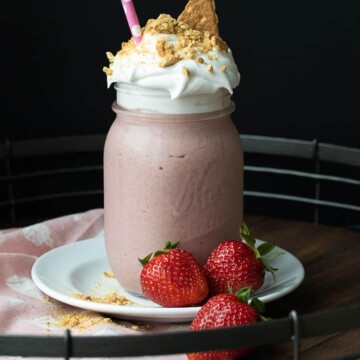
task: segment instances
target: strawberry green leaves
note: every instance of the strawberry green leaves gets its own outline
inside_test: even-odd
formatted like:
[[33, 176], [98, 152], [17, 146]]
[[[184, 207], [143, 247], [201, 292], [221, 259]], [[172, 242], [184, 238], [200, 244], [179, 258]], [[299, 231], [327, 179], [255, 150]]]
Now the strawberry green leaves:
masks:
[[270, 320], [262, 315], [265, 311], [265, 306], [262, 301], [257, 298], [253, 298], [250, 302], [249, 299], [250, 295], [252, 292], [252, 288], [249, 286], [238, 290], [235, 294], [238, 298], [239, 300], [245, 304], [248, 304], [253, 307], [256, 311], [260, 320], [263, 321], [267, 321]]
[[154, 258], [155, 257], [161, 254], [165, 254], [169, 252], [169, 251], [178, 247], [179, 241], [175, 243], [170, 243], [172, 242], [168, 241], [165, 244], [165, 245], [164, 249], [156, 251], [154, 254]]
[[251, 235], [247, 226], [244, 222], [240, 228], [240, 236], [246, 243], [254, 252], [255, 256], [261, 261], [266, 271], [270, 272], [273, 278], [274, 282], [276, 282], [275, 273], [279, 269], [274, 268], [270, 265], [270, 261], [273, 260], [279, 256], [285, 254], [281, 252], [275, 252], [265, 259], [263, 256], [268, 254], [273, 251], [276, 245], [272, 243], [265, 242], [256, 247], [256, 239]]
[[138, 260], [142, 266], [144, 266], [149, 262], [152, 257], [155, 257], [161, 254], [165, 254], [169, 252], [171, 250], [177, 248], [178, 244], [179, 246], [179, 241], [174, 243], [172, 243], [169, 241], [168, 240], [165, 244], [165, 245], [164, 249], [160, 250], [157, 250], [156, 252], [148, 254], [145, 258], [142, 259], [138, 258]]
[[252, 288], [249, 286], [242, 288], [236, 291], [235, 295], [237, 296], [239, 300], [245, 304], [248, 304], [249, 302], [249, 297], [252, 291]]
[[146, 256], [146, 257], [142, 259], [138, 258], [138, 260], [142, 266], [145, 266], [150, 260], [153, 254], [154, 253], [151, 253]]

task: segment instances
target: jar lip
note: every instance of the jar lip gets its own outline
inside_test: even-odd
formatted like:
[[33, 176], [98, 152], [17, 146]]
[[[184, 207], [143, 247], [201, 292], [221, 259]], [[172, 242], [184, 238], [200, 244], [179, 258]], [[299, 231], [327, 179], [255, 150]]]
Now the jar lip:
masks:
[[231, 101], [229, 106], [223, 109], [207, 112], [194, 113], [176, 114], [178, 113], [173, 114], [159, 113], [125, 109], [121, 107], [114, 101], [112, 105], [112, 110], [117, 114], [125, 115], [128, 117], [145, 119], [151, 121], [158, 121], [162, 122], [169, 121], [179, 122], [194, 121], [203, 121], [215, 119], [221, 117], [223, 117], [232, 113], [235, 111], [235, 105], [233, 101]]

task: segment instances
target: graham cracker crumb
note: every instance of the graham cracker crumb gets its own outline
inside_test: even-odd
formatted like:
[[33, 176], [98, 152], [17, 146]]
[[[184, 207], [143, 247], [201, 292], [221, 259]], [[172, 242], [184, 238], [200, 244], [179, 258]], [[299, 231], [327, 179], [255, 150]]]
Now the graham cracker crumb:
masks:
[[113, 322], [110, 318], [103, 316], [94, 312], [82, 311], [75, 311], [63, 313], [58, 315], [58, 318], [55, 323], [56, 326], [69, 329], [75, 329], [79, 331], [83, 331], [90, 328], [95, 325], [102, 324], [108, 324]]
[[227, 70], [227, 69], [226, 65], [222, 65], [221, 70], [224, 74]]
[[107, 51], [109, 52], [106, 52], [106, 55], [110, 63], [113, 63], [114, 61], [114, 56], [111, 52]]
[[132, 330], [146, 332], [152, 329], [152, 325], [144, 323], [140, 323], [132, 325], [130, 327]]
[[108, 304], [127, 305], [131, 305], [135, 303], [129, 300], [124, 296], [121, 295], [120, 296], [116, 290], [112, 292], [104, 295], [100, 297], [93, 296], [76, 293], [72, 295], [73, 297], [81, 300], [90, 301], [98, 303]]
[[209, 65], [207, 69], [209, 71], [207, 72], [213, 73], [214, 70], [212, 65]]
[[184, 36], [186, 40], [186, 43], [188, 47], [197, 47], [201, 45], [203, 37], [201, 33], [200, 32], [195, 30], [190, 29], [185, 31]]
[[174, 55], [174, 50], [173, 45], [167, 42], [162, 38], [159, 38], [156, 44], [156, 48], [158, 53], [160, 57], [164, 57], [168, 55]]
[[103, 272], [103, 276], [107, 278], [115, 278], [115, 276], [113, 272]]
[[132, 37], [128, 42], [122, 42], [121, 49], [122, 50], [118, 51], [117, 55], [121, 56], [125, 56], [131, 53], [132, 52], [138, 52], [137, 47], [135, 42]]
[[161, 39], [158, 39], [156, 46], [157, 51], [160, 57], [164, 57], [166, 55], [166, 51], [165, 46], [166, 42], [163, 38], [159, 38]]
[[177, 21], [167, 14], [162, 14], [157, 18], [159, 19], [149, 19], [146, 25], [144, 30], [149, 31], [152, 33], [175, 34], [176, 32]]
[[162, 61], [157, 64], [161, 67], [164, 67], [169, 66], [176, 63], [182, 59], [178, 56], [176, 56], [171, 54], [167, 54]]
[[202, 57], [198, 57], [200, 58], [197, 58], [197, 62], [201, 64], [204, 64], [205, 62], [203, 58]]
[[103, 67], [103, 72], [107, 74], [106, 75], [110, 76], [111, 74], [112, 76], [113, 70], [107, 67]]
[[206, 52], [207, 52], [211, 50], [212, 48], [211, 40], [209, 38], [205, 38], [203, 44], [205, 53]]
[[221, 38], [217, 36], [213, 36], [211, 39], [211, 44], [218, 50], [222, 50], [226, 51], [228, 50], [228, 46], [227, 45]]
[[183, 73], [186, 77], [190, 77], [190, 72], [186, 67], [182, 67], [182, 71]]
[[195, 51], [191, 48], [190, 47], [185, 49], [185, 54], [186, 58], [193, 60], [195, 59]]

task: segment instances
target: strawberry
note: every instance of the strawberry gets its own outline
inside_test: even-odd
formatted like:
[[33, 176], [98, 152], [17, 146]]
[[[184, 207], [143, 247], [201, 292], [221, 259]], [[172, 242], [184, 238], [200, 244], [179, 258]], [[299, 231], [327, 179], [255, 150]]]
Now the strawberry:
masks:
[[164, 250], [155, 252], [154, 257], [151, 258], [153, 254], [149, 254], [145, 259], [139, 261], [144, 265], [140, 277], [141, 284], [144, 295], [153, 301], [165, 307], [180, 307], [196, 305], [200, 303], [207, 297], [209, 289], [206, 277], [204, 271], [194, 258], [192, 254], [185, 250], [177, 247], [178, 243], [174, 244], [167, 242]]
[[250, 234], [247, 226], [243, 224], [240, 230], [241, 237], [245, 241], [231, 240], [227, 240], [220, 243], [211, 253], [204, 267], [207, 278], [209, 283], [210, 291], [212, 295], [230, 292], [229, 288], [234, 291], [247, 286], [251, 287], [253, 291], [261, 287], [264, 281], [265, 271], [271, 272], [275, 282], [275, 269], [269, 265], [268, 261], [280, 255], [278, 252], [271, 254], [268, 259], [264, 259], [262, 256], [267, 254], [274, 249], [275, 245], [270, 243], [263, 243], [257, 247], [255, 246], [256, 240]]
[[[264, 308], [263, 304], [257, 299], [253, 299], [249, 306], [248, 298], [252, 288], [247, 287], [238, 291], [235, 295], [227, 293], [217, 295], [211, 298], [203, 305], [190, 325], [190, 331], [204, 330], [213, 328], [238, 326], [257, 322], [259, 320], [268, 320], [260, 315]], [[246, 348], [239, 348], [241, 349], [221, 350], [193, 353], [186, 354], [189, 360], [221, 360], [234, 359], [250, 353], [253, 350]]]

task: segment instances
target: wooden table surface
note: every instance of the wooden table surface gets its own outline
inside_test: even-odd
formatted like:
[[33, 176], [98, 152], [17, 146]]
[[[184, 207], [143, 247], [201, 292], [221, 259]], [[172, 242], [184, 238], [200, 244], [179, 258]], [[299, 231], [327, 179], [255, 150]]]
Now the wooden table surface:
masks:
[[[266, 304], [266, 315], [272, 318], [286, 317], [291, 310], [296, 310], [300, 315], [339, 307], [360, 302], [360, 266], [360, 233], [344, 229], [312, 224], [303, 222], [276, 219], [267, 217], [245, 216], [245, 220], [254, 237], [266, 241], [273, 242], [294, 254], [302, 263], [305, 269], [305, 278], [303, 282], [296, 290], [282, 298], [270, 303]], [[301, 360], [330, 360], [339, 358], [348, 359], [351, 354], [358, 356], [350, 359], [360, 358], [360, 328], [345, 332], [332, 334], [325, 336], [301, 340]], [[252, 355], [246, 360], [272, 359], [285, 360], [293, 359], [291, 343], [283, 343], [260, 348]]]

